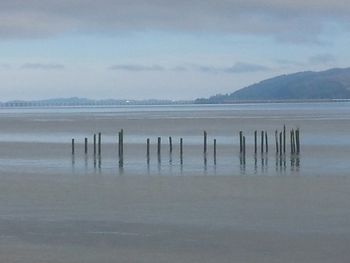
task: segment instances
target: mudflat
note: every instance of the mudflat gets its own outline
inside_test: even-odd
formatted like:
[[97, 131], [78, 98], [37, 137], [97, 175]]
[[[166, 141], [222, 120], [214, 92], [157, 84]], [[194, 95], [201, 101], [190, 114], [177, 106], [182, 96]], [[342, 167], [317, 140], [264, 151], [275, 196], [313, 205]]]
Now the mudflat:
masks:
[[27, 263], [52, 262], [68, 263], [85, 262], [267, 262], [350, 262], [349, 244], [350, 238], [350, 178], [341, 176], [318, 177], [314, 176], [275, 177], [247, 176], [113, 176], [96, 176], [29, 175], [12, 173], [0, 175], [0, 262], [23, 262]]

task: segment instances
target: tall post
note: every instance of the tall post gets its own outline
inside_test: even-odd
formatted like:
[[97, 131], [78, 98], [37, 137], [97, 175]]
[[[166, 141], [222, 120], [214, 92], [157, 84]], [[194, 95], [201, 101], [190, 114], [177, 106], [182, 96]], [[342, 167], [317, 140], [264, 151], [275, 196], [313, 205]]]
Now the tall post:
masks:
[[93, 151], [94, 149], [94, 155], [96, 155], [96, 134], [94, 134], [93, 137], [93, 149], [94, 147]]
[[243, 164], [245, 165], [246, 150], [246, 139], [244, 135], [242, 139], [243, 147]]
[[173, 149], [172, 144], [172, 137], [169, 137], [169, 150], [171, 154], [172, 152], [172, 147]]
[[243, 151], [243, 135], [242, 131], [239, 132], [240, 144], [240, 153], [244, 152]]
[[101, 155], [101, 134], [99, 131], [98, 136], [98, 155]]
[[149, 163], [150, 157], [150, 140], [151, 139], [147, 138], [147, 147], [146, 151], [147, 157], [147, 163]]
[[158, 159], [160, 162], [161, 150], [161, 137], [158, 137], [157, 144], [157, 151]]
[[214, 164], [216, 164], [216, 151], [217, 143], [216, 139], [214, 139]]
[[280, 155], [282, 155], [283, 148], [282, 133], [283, 132], [280, 132], [279, 137]]
[[183, 138], [180, 138], [180, 161], [182, 165], [183, 162]]
[[294, 153], [293, 144], [294, 146], [293, 137], [293, 130], [291, 130], [290, 133], [290, 153], [293, 154]]
[[207, 151], [207, 133], [208, 132], [204, 131], [204, 152], [206, 155]]
[[76, 154], [75, 153], [75, 141], [76, 140], [72, 139], [72, 144], [71, 142], [72, 150], [72, 155]]
[[261, 131], [261, 153], [265, 152], [264, 151], [264, 133], [265, 132]]
[[283, 153], [287, 152], [286, 151], [286, 127], [284, 124], [283, 133]]
[[292, 148], [291, 146], [292, 150], [293, 155], [295, 152], [295, 135], [294, 130], [293, 128], [291, 132], [292, 142]]
[[84, 150], [85, 154], [89, 153], [88, 152], [88, 138], [85, 138], [84, 143], [84, 147], [85, 145]]
[[278, 138], [278, 132], [279, 131], [275, 130], [275, 139], [276, 149], [276, 153], [280, 152], [279, 151]]
[[300, 152], [300, 142], [299, 129], [297, 129], [295, 133], [296, 133], [296, 151], [298, 155]]
[[255, 152], [256, 155], [257, 153], [257, 132], [255, 129], [254, 134], [254, 145], [255, 147], [254, 146]]
[[268, 138], [267, 131], [265, 131], [265, 148], [266, 154], [268, 151]]

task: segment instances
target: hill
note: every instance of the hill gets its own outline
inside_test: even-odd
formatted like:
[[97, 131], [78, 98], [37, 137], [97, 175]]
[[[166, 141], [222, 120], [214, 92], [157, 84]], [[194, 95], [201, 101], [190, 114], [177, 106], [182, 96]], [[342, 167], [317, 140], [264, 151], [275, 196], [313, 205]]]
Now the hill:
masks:
[[269, 79], [260, 82], [244, 88], [230, 94], [213, 96], [207, 99], [203, 98], [195, 100], [196, 103], [226, 103], [244, 101], [299, 100], [321, 100], [344, 99], [350, 99], [350, 68], [341, 69], [337, 68], [319, 72], [306, 71], [287, 75], [283, 75]]

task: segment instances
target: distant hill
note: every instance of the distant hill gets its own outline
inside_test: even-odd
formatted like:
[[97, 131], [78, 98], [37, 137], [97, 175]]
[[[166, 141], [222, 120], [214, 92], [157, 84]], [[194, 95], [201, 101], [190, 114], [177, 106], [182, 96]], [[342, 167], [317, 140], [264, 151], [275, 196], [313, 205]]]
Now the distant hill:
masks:
[[203, 98], [195, 100], [196, 103], [226, 103], [242, 101], [263, 101], [286, 100], [321, 100], [344, 99], [350, 99], [350, 68], [341, 69], [337, 68], [319, 72], [309, 71], [280, 76], [265, 80], [239, 90], [230, 94], [213, 96], [207, 99]]

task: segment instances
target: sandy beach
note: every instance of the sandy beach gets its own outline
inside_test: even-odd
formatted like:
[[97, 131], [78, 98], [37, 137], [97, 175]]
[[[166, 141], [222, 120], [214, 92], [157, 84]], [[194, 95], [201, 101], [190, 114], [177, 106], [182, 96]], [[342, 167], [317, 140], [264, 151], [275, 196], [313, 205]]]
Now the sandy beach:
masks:
[[18, 175], [12, 174], [0, 176], [0, 256], [2, 262], [58, 262], [62, 263], [85, 262], [303, 262], [350, 262], [350, 253], [348, 247], [350, 239], [350, 179], [346, 177], [256, 177], [160, 177], [156, 176], [144, 177], [85, 177]]

